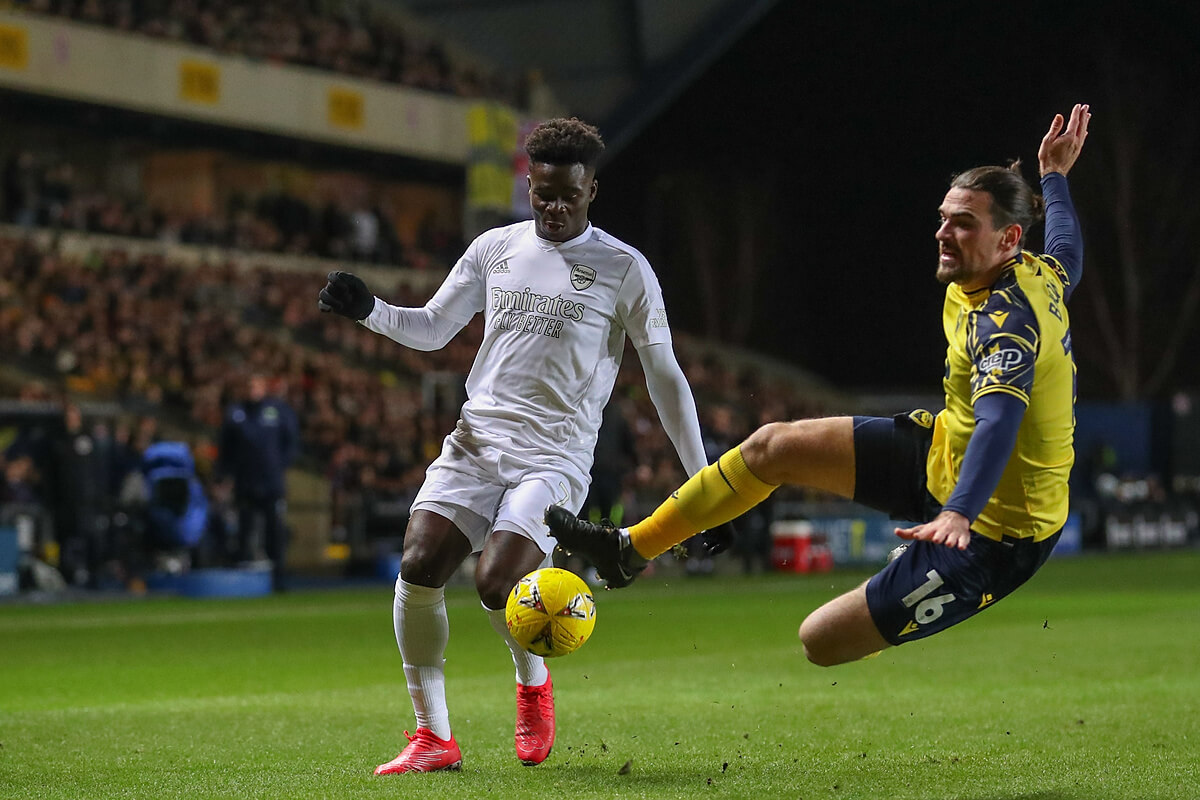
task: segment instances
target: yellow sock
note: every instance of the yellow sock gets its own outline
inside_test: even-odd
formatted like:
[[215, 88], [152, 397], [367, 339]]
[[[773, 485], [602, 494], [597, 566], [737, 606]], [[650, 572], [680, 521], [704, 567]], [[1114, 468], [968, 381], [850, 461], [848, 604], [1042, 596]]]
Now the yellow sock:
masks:
[[707, 466], [687, 481], [649, 517], [628, 529], [635, 550], [645, 558], [653, 558], [695, 534], [736, 518], [767, 498], [778, 486], [765, 483], [752, 474], [744, 462], [738, 446], [724, 454], [715, 464]]

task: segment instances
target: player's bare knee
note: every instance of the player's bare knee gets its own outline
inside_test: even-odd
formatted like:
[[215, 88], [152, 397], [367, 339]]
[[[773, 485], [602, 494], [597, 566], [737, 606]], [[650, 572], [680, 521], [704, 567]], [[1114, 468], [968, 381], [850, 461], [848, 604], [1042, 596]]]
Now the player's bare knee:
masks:
[[740, 446], [741, 455], [747, 466], [754, 475], [761, 480], [770, 483], [778, 483], [783, 481], [776, 479], [777, 466], [781, 455], [785, 450], [784, 443], [791, 434], [790, 428], [795, 423], [772, 422], [758, 428]]
[[814, 614], [806, 618], [801, 625], [798, 633], [802, 643], [805, 657], [812, 663], [818, 666], [831, 666], [840, 662], [831, 658], [831, 654], [823, 639], [823, 627], [819, 620], [814, 620]]
[[424, 586], [434, 587], [444, 585], [445, 581], [441, 576], [442, 570], [437, 551], [433, 549], [419, 546], [412, 547], [406, 546], [402, 554], [400, 576], [406, 582]]
[[836, 656], [831, 652], [823, 650], [810, 648], [808, 644], [804, 644], [804, 650], [805, 656], [812, 664], [822, 667], [832, 667], [844, 663], [844, 659]]
[[512, 588], [510, 585], [507, 590], [502, 591], [488, 590], [479, 590], [479, 596], [483, 605], [490, 610], [497, 610], [505, 608], [508, 595]]
[[519, 578], [493, 571], [477, 571], [475, 577], [476, 588], [483, 605], [489, 609], [500, 609], [505, 607], [509, 594]]

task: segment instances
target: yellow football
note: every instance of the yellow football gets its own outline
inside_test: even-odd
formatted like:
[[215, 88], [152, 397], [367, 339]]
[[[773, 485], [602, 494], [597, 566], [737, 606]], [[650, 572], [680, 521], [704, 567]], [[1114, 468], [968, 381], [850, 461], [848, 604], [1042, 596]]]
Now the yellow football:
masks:
[[585, 643], [594, 629], [596, 614], [594, 598], [589, 587], [579, 576], [567, 570], [556, 568], [543, 568], [529, 573], [516, 584], [510, 594], [506, 606], [506, 621], [508, 629], [516, 641], [528, 651], [543, 657], [557, 657], [572, 653]]

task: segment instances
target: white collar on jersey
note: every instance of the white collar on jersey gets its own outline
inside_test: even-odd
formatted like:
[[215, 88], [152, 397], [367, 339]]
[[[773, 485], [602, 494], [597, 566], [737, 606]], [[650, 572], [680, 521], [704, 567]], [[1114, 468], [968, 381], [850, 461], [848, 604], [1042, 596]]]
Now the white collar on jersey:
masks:
[[545, 239], [537, 235], [536, 224], [531, 222], [531, 230], [533, 231], [535, 239], [539, 246], [547, 250], [574, 246], [582, 243], [588, 239], [593, 233], [593, 225], [589, 222], [584, 230], [577, 236], [569, 240], [562, 242], [556, 242]]

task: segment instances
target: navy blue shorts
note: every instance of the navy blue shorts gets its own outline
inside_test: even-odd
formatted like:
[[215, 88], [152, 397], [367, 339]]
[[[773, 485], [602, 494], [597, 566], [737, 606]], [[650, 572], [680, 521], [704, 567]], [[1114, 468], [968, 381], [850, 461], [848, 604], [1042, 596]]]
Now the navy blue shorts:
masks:
[[[885, 639], [893, 645], [929, 636], [962, 621], [995, 603], [1029, 579], [1048, 558], [1060, 534], [1038, 541], [1006, 537], [1000, 542], [973, 533], [966, 551], [922, 541], [911, 541], [902, 555], [869, 580], [866, 589], [868, 605], [875, 624]], [[889, 514], [894, 519], [928, 523], [942, 510], [926, 487], [926, 460], [932, 437], [932, 416], [923, 410], [891, 418], [854, 417], [854, 440], [856, 464], [855, 501]]]

